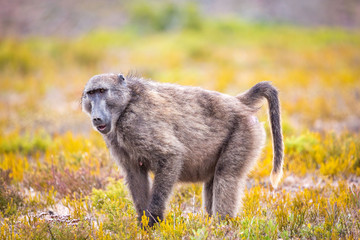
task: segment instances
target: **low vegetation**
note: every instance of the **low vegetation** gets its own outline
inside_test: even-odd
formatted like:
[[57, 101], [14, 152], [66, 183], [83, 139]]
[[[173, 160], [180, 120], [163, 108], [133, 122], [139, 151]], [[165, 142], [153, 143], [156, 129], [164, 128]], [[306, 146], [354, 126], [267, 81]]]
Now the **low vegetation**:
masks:
[[[299, 237], [304, 238], [355, 238], [359, 237], [360, 204], [360, 190], [357, 184], [351, 183], [347, 177], [359, 175], [359, 137], [351, 134], [320, 136], [314, 133], [304, 133], [298, 138], [291, 138], [285, 143], [287, 160], [285, 164], [286, 176], [296, 175], [298, 176], [311, 175], [313, 179], [299, 178], [295, 184], [286, 178], [279, 190], [272, 189], [269, 185], [268, 179], [271, 162], [269, 154], [271, 147], [267, 148], [262, 159], [252, 174], [252, 186], [249, 186], [243, 200], [243, 209], [237, 218], [221, 221], [215, 217], [211, 219], [201, 211], [201, 186], [197, 184], [183, 185], [178, 186], [171, 201], [166, 220], [156, 228], [145, 231], [141, 230], [137, 223], [135, 211], [121, 176], [109, 159], [100, 137], [94, 134], [89, 139], [68, 133], [54, 137], [46, 136], [50, 139], [46, 148], [38, 148], [35, 144], [26, 151], [16, 145], [35, 141], [39, 136], [35, 135], [30, 139], [25, 137], [19, 140], [17, 134], [1, 136], [2, 158], [0, 166], [0, 181], [1, 237], [18, 239], [31, 238], [82, 239], [90, 238], [99, 239], [168, 238], [211, 239], [224, 238], [261, 238], [266, 237], [270, 239]], [[5, 139], [12, 144], [11, 151], [4, 147]]]

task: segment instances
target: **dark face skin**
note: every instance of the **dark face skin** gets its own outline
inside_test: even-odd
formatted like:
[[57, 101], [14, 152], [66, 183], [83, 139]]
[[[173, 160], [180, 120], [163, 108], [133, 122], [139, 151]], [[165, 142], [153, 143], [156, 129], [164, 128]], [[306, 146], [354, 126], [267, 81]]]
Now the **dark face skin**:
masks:
[[120, 75], [114, 74], [112, 78], [106, 77], [105, 79], [102, 75], [98, 75], [90, 79], [85, 88], [83, 93], [82, 100], [82, 110], [90, 115], [93, 127], [101, 133], [105, 135], [112, 131], [116, 121], [123, 109], [127, 102], [127, 91], [123, 91], [126, 83], [123, 75], [119, 74]]
[[100, 88], [99, 89], [95, 89], [93, 90], [87, 91], [88, 104], [86, 106], [86, 110], [90, 113], [93, 126], [102, 134], [106, 134], [110, 131], [111, 127], [111, 114], [109, 110], [106, 106], [106, 99], [108, 96], [109, 89]]

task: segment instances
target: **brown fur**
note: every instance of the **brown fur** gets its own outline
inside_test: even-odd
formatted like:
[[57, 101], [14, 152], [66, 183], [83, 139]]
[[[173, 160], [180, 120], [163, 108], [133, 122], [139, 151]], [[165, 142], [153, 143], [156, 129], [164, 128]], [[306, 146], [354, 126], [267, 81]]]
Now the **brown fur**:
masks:
[[[204, 90], [200, 88], [158, 83], [131, 76], [125, 78], [121, 75], [113, 74], [104, 74], [91, 77], [85, 88], [82, 100], [83, 108], [91, 117], [94, 125], [100, 129], [106, 126], [105, 130], [101, 131], [113, 158], [124, 170], [129, 188], [140, 219], [143, 213], [150, 217], [149, 226], [162, 219], [167, 201], [176, 182], [204, 182], [204, 206], [207, 212], [211, 215], [215, 214], [235, 216], [238, 210], [240, 199], [247, 174], [255, 163], [261, 152], [265, 139], [265, 134], [262, 124], [258, 122], [254, 115], [258, 108], [257, 104], [259, 99], [267, 98], [273, 112], [270, 116], [274, 139], [274, 168], [273, 173], [278, 177], [282, 167], [283, 153], [279, 106], [276, 89], [267, 83], [260, 83], [244, 94], [234, 97], [216, 92]], [[152, 186], [150, 186], [148, 172], [154, 172], [154, 178]]]

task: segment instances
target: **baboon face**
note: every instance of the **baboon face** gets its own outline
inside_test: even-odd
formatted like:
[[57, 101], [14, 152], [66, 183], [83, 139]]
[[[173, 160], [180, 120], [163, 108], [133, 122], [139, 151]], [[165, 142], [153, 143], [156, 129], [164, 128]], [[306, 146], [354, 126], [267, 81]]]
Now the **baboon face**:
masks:
[[103, 134], [107, 134], [113, 130], [117, 120], [129, 101], [130, 97], [130, 93], [126, 86], [126, 82], [124, 76], [120, 74], [100, 74], [102, 75], [97, 75], [91, 78], [86, 85], [82, 97], [82, 110], [90, 116], [94, 128]]

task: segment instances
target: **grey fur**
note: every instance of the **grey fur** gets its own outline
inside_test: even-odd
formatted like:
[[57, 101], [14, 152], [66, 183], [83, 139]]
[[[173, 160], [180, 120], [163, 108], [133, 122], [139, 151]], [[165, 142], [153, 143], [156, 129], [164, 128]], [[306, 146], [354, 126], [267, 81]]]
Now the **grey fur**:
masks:
[[[254, 115], [258, 109], [259, 100], [264, 98], [268, 99], [274, 146], [274, 168], [272, 174], [279, 179], [282, 167], [283, 153], [279, 103], [276, 89], [266, 82], [259, 83], [243, 94], [234, 97], [213, 91], [204, 90], [200, 88], [158, 83], [146, 80], [139, 77], [114, 74], [101, 74], [91, 78], [85, 87], [82, 99], [83, 110], [91, 116], [94, 126], [101, 132], [113, 158], [125, 171], [128, 185], [140, 220], [143, 212], [150, 217], [150, 226], [163, 218], [164, 210], [176, 182], [204, 182], [204, 207], [210, 215], [218, 214], [223, 217], [227, 215], [232, 217], [236, 215], [247, 174], [255, 163], [260, 154], [265, 141], [264, 128]], [[150, 187], [149, 172], [154, 172], [153, 183]]]

